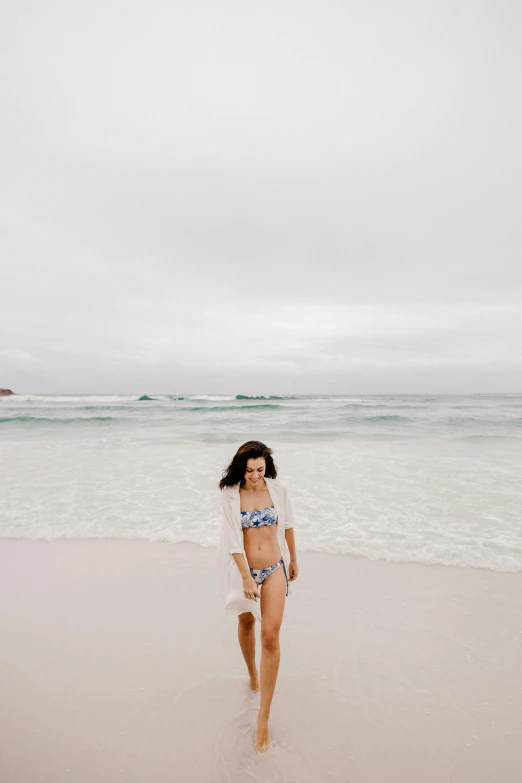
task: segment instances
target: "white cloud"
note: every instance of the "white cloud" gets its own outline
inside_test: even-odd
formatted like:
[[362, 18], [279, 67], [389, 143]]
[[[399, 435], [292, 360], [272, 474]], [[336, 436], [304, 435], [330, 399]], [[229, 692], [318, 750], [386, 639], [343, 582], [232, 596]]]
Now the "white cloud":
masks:
[[[521, 344], [522, 234], [518, 211], [522, 187], [522, 100], [517, 77], [522, 66], [518, 34], [522, 7], [507, 0], [474, 8], [473, 17], [449, 0], [312, 5], [284, 0], [254, 7], [234, 0], [199, 4], [92, 0], [87, 7], [58, 0], [51, 7], [32, 0], [4, 12], [0, 43], [2, 72], [8, 74], [0, 124], [0, 148], [3, 152], [0, 200], [0, 338], [2, 383], [37, 391], [128, 390], [153, 377], [158, 389], [234, 390], [242, 382], [273, 384], [267, 391], [342, 391], [355, 373], [359, 391], [405, 389], [418, 380], [424, 389], [484, 391], [522, 387]], [[28, 356], [10, 357], [13, 345]]]
[[12, 347], [14, 348], [9, 348], [0, 350], [0, 362], [2, 363], [6, 362], [15, 366], [28, 366], [42, 362], [42, 360], [25, 350]]

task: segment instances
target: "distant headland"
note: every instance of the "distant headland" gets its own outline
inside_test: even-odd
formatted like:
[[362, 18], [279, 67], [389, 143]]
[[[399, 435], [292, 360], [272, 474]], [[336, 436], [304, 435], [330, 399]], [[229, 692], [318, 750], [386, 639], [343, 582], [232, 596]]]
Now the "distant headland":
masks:
[[0, 389], [0, 396], [9, 396], [14, 394], [14, 392], [9, 389]]

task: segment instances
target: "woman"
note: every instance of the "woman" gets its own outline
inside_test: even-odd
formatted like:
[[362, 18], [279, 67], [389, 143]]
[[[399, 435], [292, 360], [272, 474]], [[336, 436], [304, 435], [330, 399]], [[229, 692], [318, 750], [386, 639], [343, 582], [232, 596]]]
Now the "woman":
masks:
[[[280, 660], [279, 634], [286, 598], [292, 591], [289, 583], [295, 580], [298, 574], [293, 526], [294, 522], [293, 511], [287, 488], [277, 478], [277, 469], [273, 461], [271, 449], [259, 441], [248, 441], [239, 448], [219, 483], [222, 501], [223, 517], [217, 559], [221, 593], [225, 600], [225, 613], [238, 617], [238, 638], [248, 670], [251, 690], [261, 692], [255, 744], [255, 751], [264, 751], [270, 748], [268, 721]], [[261, 621], [261, 640], [262, 648], [259, 683], [255, 660], [255, 619]]]

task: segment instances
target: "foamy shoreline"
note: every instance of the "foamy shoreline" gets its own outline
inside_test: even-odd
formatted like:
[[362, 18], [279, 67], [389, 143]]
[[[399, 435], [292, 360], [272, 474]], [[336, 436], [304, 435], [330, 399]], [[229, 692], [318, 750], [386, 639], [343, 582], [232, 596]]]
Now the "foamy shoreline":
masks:
[[375, 783], [380, 780], [467, 783], [514, 783], [522, 777], [522, 575], [482, 570], [395, 563], [304, 551], [299, 553], [300, 575], [287, 602], [281, 635], [281, 663], [270, 723], [273, 748], [266, 754], [253, 753], [257, 697], [249, 693], [245, 667], [237, 640], [235, 621], [225, 618], [215, 584], [215, 550], [194, 545], [111, 540], [39, 541], [0, 539], [1, 630], [0, 777], [4, 783], [40, 783], [109, 781], [242, 781], [249, 780]]

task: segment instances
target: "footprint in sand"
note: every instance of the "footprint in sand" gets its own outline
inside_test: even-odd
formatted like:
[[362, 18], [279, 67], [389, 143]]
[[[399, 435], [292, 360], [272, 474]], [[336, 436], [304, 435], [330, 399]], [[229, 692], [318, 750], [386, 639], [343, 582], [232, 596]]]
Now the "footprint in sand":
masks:
[[288, 779], [279, 766], [273, 738], [271, 736], [272, 748], [264, 753], [255, 753], [254, 748], [256, 725], [255, 715], [248, 709], [244, 709], [225, 725], [215, 738], [213, 750], [219, 783], [243, 783], [247, 780], [252, 780], [258, 783], [285, 783]]

